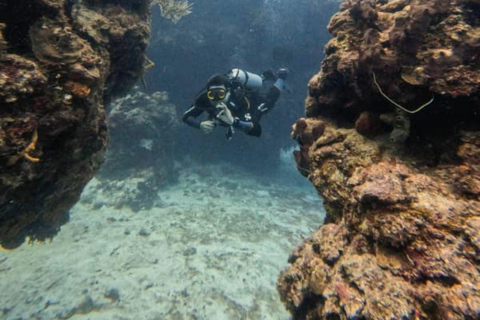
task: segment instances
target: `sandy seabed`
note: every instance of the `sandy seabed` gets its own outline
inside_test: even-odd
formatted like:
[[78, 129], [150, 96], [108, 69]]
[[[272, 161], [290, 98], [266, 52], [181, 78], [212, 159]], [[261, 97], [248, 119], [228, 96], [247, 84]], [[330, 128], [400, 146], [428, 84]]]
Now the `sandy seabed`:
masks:
[[[275, 284], [280, 271], [287, 267], [289, 253], [323, 223], [324, 213], [321, 201], [306, 179], [303, 186], [293, 185], [288, 177], [283, 183], [255, 176], [238, 170], [227, 175], [214, 173], [226, 171], [211, 167], [207, 176], [194, 168], [181, 172], [178, 184], [160, 191], [157, 208], [135, 212], [127, 208], [117, 209], [108, 206], [98, 207], [98, 198], [123, 195], [104, 195], [96, 189], [98, 182], [95, 178], [85, 189], [81, 200], [71, 211], [71, 220], [50, 243], [25, 245], [13, 251], [0, 253], [0, 319], [42, 319], [169, 320], [199, 319], [212, 320], [242, 319], [283, 320], [290, 318], [279, 298]], [[97, 205], [84, 199], [96, 197]]]

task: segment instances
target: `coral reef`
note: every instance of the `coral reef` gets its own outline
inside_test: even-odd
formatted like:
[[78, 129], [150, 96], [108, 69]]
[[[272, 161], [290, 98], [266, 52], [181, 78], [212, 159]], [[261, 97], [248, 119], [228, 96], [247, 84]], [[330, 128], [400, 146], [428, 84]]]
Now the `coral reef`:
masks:
[[148, 209], [153, 206], [159, 189], [177, 180], [179, 174], [174, 167], [175, 144], [177, 140], [179, 123], [174, 104], [168, 103], [168, 94], [164, 92], [156, 92], [150, 95], [140, 92], [136, 92], [116, 101], [112, 105], [111, 109], [108, 113], [108, 123], [110, 138], [106, 154], [106, 160], [98, 174], [99, 184], [96, 189], [105, 193], [122, 194], [121, 198], [105, 197], [115, 200], [110, 204], [118, 208], [125, 205], [129, 206], [135, 211], [142, 209]]
[[281, 274], [277, 284], [281, 298], [295, 319], [480, 319], [479, 227], [480, 215], [480, 48], [480, 8], [477, 1], [361, 1], [349, 0], [342, 3], [340, 12], [331, 19], [329, 29], [334, 37], [325, 47], [326, 55], [321, 71], [310, 80], [306, 108], [307, 118], [302, 118], [293, 126], [292, 137], [300, 143], [300, 149], [294, 153], [299, 171], [310, 180], [323, 198], [327, 214], [324, 225], [300, 246], [289, 258], [291, 266]]
[[97, 170], [101, 162], [107, 139], [104, 105], [114, 97], [124, 94], [143, 73], [144, 53], [149, 35], [149, 8], [147, 0], [121, 1], [97, 1], [35, 0], [26, 5], [22, 2], [3, 2], [0, 7], [0, 245], [7, 248], [17, 247], [27, 238], [42, 241], [55, 235], [68, 218], [68, 210], [78, 199], [83, 188]]

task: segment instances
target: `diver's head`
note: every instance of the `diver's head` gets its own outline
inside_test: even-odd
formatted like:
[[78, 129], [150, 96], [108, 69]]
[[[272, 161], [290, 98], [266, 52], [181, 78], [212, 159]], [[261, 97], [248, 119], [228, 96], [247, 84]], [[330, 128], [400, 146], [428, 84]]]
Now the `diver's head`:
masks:
[[227, 103], [230, 95], [229, 88], [230, 90], [230, 79], [226, 76], [222, 74], [218, 74], [210, 78], [207, 84], [207, 97], [211, 104], [215, 106], [219, 104], [220, 102]]

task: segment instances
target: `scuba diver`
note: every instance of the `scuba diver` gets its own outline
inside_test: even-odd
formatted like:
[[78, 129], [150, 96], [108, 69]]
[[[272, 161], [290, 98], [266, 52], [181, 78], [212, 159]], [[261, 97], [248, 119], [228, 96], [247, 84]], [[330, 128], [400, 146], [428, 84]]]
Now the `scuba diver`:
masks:
[[[259, 137], [261, 133], [260, 118], [272, 110], [280, 96], [281, 91], [285, 88], [285, 80], [288, 74], [288, 69], [283, 68], [278, 70], [276, 74], [270, 70], [263, 72], [261, 76], [238, 69], [232, 69], [228, 74], [218, 74], [211, 77], [208, 81], [206, 87], [197, 96], [192, 106], [184, 113], [182, 120], [191, 127], [200, 129], [206, 134], [211, 133], [217, 126], [226, 127], [226, 139], [231, 139], [235, 129], [241, 130], [249, 135]], [[196, 120], [203, 112], [207, 113], [209, 119], [202, 121]]]

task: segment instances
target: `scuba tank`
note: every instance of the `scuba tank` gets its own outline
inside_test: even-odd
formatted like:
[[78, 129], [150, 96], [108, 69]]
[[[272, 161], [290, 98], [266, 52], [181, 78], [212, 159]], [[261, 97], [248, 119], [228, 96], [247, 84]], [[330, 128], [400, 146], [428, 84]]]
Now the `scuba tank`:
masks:
[[228, 75], [231, 80], [240, 84], [249, 91], [255, 90], [259, 90], [262, 86], [263, 81], [261, 77], [260, 76], [253, 73], [247, 72], [243, 70], [236, 68], [230, 71]]

